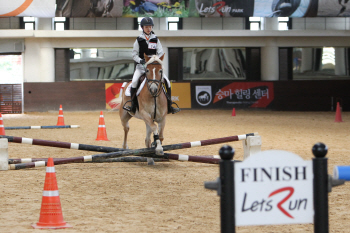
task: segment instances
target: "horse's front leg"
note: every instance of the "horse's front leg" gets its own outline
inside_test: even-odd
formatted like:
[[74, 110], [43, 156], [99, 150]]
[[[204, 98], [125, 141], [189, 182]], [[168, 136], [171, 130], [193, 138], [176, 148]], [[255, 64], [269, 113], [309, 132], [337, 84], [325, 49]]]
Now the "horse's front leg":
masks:
[[158, 128], [156, 124], [151, 120], [150, 121], [146, 121], [147, 129], [147, 133], [145, 141], [147, 147], [151, 147], [151, 143], [150, 134], [153, 132], [154, 141], [156, 149], [155, 150], [156, 155], [163, 155], [163, 149], [162, 147], [160, 138], [158, 132]]
[[[146, 133], [145, 144], [147, 148], [150, 148], [151, 146], [151, 136], [152, 130], [150, 126], [146, 124]], [[147, 158], [147, 161], [148, 165], [155, 165], [153, 158]]]

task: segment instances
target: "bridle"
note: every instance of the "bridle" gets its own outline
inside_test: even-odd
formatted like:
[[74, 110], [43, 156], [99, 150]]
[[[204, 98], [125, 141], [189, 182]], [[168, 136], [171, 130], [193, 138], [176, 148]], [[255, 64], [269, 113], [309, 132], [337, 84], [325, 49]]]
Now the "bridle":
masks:
[[[155, 106], [154, 111], [154, 116], [153, 121], [155, 121], [156, 115], [156, 107], [157, 105], [156, 98], [161, 94], [163, 82], [163, 72], [161, 72], [161, 76], [160, 80], [150, 79], [148, 79], [146, 74], [145, 73], [145, 78], [147, 83], [147, 87], [149, 92], [152, 96], [154, 99]], [[154, 84], [157, 86], [157, 90], [158, 91], [154, 92], [150, 89], [150, 87], [153, 83]], [[160, 63], [155, 61], [155, 62], [150, 63], [147, 65], [161, 65]]]

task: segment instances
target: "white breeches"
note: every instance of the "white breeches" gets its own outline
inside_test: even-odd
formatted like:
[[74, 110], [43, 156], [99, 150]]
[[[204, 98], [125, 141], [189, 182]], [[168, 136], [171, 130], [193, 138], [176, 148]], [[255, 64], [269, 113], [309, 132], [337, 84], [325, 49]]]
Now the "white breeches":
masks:
[[[135, 88], [137, 87], [138, 82], [141, 75], [145, 73], [145, 69], [143, 65], [139, 64], [137, 64], [136, 67], [132, 80], [132, 87]], [[163, 74], [163, 77], [166, 81], [168, 89], [169, 88], [171, 88], [171, 85], [169, 80], [165, 74]]]

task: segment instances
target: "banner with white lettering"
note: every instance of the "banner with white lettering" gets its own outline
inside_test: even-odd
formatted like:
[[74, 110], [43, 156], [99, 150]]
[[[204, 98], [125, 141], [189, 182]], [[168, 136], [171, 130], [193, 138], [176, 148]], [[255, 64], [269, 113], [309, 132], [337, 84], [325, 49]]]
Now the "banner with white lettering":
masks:
[[297, 155], [290, 152], [277, 150], [268, 150], [251, 156], [242, 162], [235, 164], [235, 206], [236, 226], [259, 225], [313, 223], [313, 217], [314, 213], [313, 206], [313, 180], [312, 161], [305, 161]]
[[10, 0], [12, 1], [6, 0], [0, 0], [0, 17], [11, 17], [15, 16], [22, 17], [26, 16], [31, 17], [29, 16], [36, 17], [41, 17], [43, 18], [48, 17], [50, 18], [55, 17], [55, 10], [56, 0]]
[[274, 99], [274, 86], [273, 82], [213, 82], [213, 84], [208, 84], [204, 86], [199, 84], [192, 83], [191, 86], [192, 92], [191, 90], [192, 95], [192, 108], [207, 108], [230, 109], [234, 108], [238, 109], [253, 108], [269, 108]]

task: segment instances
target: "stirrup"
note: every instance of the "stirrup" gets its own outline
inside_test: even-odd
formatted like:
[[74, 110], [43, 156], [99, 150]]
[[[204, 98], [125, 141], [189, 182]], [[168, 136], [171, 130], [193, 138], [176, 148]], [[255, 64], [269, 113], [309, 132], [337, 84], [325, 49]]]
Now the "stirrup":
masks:
[[182, 110], [179, 108], [175, 108], [171, 106], [169, 110], [171, 110], [168, 112], [174, 114], [179, 112]]
[[[128, 100], [128, 102], [127, 100], [123, 106], [123, 109], [129, 112], [134, 113], [136, 112], [136, 108], [135, 111], [132, 111], [132, 100]], [[126, 104], [129, 102], [131, 102], [131, 105], [130, 106], [126, 106]]]
[[[168, 108], [168, 114], [172, 113], [173, 114], [180, 112], [181, 110], [178, 105], [174, 102], [171, 102], [170, 106]], [[177, 107], [176, 108], [172, 107], [172, 104], [175, 104]]]

